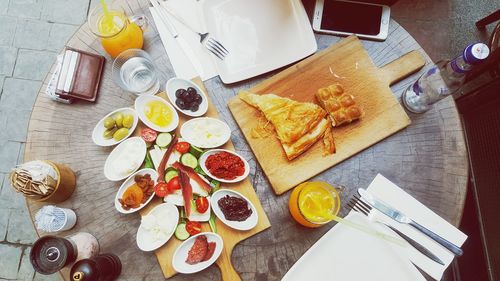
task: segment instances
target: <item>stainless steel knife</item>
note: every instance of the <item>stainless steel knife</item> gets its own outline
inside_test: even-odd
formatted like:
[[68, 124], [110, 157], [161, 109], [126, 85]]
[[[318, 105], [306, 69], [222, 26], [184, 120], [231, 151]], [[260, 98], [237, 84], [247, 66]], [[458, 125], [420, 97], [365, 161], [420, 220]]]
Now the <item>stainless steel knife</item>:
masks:
[[431, 259], [432, 260], [442, 265], [444, 265], [444, 264], [441, 259], [440, 259], [430, 251], [422, 245], [416, 241], [406, 235], [395, 228], [387, 224], [383, 224], [385, 225], [395, 232], [412, 246], [424, 255]]
[[461, 256], [463, 253], [462, 249], [451, 242], [442, 237], [425, 227], [414, 221], [410, 218], [401, 212], [395, 209], [386, 203], [376, 198], [365, 189], [359, 188], [358, 192], [363, 199], [370, 205], [374, 208], [378, 210], [391, 218], [396, 221], [400, 223], [408, 224], [415, 228], [435, 241], [450, 251], [457, 256]]

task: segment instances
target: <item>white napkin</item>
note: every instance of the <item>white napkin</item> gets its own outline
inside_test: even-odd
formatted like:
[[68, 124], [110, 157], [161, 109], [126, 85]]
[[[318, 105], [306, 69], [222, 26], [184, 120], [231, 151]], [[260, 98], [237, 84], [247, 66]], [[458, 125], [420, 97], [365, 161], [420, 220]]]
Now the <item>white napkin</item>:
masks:
[[[386, 241], [339, 223], [328, 232], [309, 249], [293, 266], [282, 279], [287, 281], [298, 280], [324, 280], [328, 279], [357, 281], [374, 280], [387, 281], [426, 280], [412, 264], [413, 262], [435, 279], [440, 280], [444, 271], [453, 259], [453, 255], [432, 240], [411, 227], [394, 222], [377, 211], [373, 211], [369, 219], [362, 215], [352, 211], [345, 218], [369, 226], [378, 231], [395, 236], [387, 227], [373, 221], [374, 219], [387, 221], [393, 226], [426, 247], [442, 260], [446, 266], [439, 265], [425, 256], [409, 245], [405, 247]], [[397, 208], [418, 222], [452, 242], [461, 246], [465, 240], [468, 237], [380, 174], [375, 178], [367, 189], [374, 196]]]
[[[198, 76], [204, 81], [209, 79], [218, 75], [215, 65], [211, 56], [204, 46], [200, 44], [200, 40], [199, 36], [191, 31], [181, 23], [171, 16], [169, 18], [179, 34], [189, 45], [192, 51], [203, 69], [203, 73], [197, 73], [194, 67], [175, 38], [174, 39], [161, 20], [160, 15], [153, 7], [149, 8], [163, 44], [171, 62], [177, 77], [187, 79], [191, 79]], [[161, 5], [165, 5], [197, 30], [201, 32], [205, 29], [202, 25], [202, 21], [199, 20], [200, 16], [198, 12], [200, 3], [195, 0], [169, 0], [167, 6], [167, 2], [162, 2]]]

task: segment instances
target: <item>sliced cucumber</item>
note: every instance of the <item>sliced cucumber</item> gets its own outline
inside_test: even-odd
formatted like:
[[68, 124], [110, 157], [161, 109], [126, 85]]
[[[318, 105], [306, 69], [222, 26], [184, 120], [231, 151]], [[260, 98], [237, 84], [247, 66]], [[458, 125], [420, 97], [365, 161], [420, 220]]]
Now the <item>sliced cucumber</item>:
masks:
[[190, 236], [186, 229], [186, 224], [184, 223], [182, 223], [178, 225], [175, 231], [175, 237], [180, 240], [182, 241], [187, 239]]
[[200, 166], [196, 166], [198, 167], [194, 168], [195, 172], [204, 176], [208, 176], [207, 175]]
[[171, 179], [175, 177], [179, 174], [177, 170], [171, 167], [170, 167], [166, 169], [166, 172], [164, 178], [166, 183], [168, 183]]
[[192, 154], [190, 153], [186, 153], [181, 156], [180, 160], [183, 165], [193, 168], [193, 169], [197, 167], [198, 165], [198, 161], [196, 157]]
[[170, 133], [164, 132], [166, 133], [162, 133], [158, 134], [156, 141], [156, 143], [158, 146], [163, 148], [168, 146], [171, 142], [172, 140], [172, 136]]
[[204, 150], [193, 145], [190, 145], [189, 153], [193, 154], [196, 158], [199, 158], [204, 151], [202, 151]]

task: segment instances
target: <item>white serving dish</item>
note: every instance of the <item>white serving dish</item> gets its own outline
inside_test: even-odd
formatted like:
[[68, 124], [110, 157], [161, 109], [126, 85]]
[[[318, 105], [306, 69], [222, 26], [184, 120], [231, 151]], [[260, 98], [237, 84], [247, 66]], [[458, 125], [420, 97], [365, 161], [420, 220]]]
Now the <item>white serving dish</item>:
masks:
[[126, 210], [123, 208], [118, 200], [122, 198], [123, 194], [127, 188], [131, 186], [135, 183], [134, 178], [137, 175], [141, 175], [150, 174], [151, 178], [154, 182], [156, 184], [158, 180], [158, 174], [154, 169], [146, 168], [138, 171], [129, 176], [122, 184], [119, 189], [115, 197], [115, 207], [120, 213], [127, 214], [133, 213], [141, 209], [149, 203], [154, 197], [154, 192], [148, 199], [145, 203], [140, 205], [140, 207], [133, 209]]
[[[135, 110], [131, 108], [120, 108], [108, 114], [101, 119], [96, 125], [93, 130], [92, 135], [92, 139], [95, 144], [101, 146], [112, 146], [122, 142], [130, 136], [134, 131], [137, 125], [139, 119], [137, 114]], [[110, 117], [119, 112], [121, 112], [125, 115], [126, 114], [132, 114], [134, 119], [133, 123], [131, 128], [129, 128], [129, 132], [126, 137], [119, 141], [114, 140], [113, 138], [109, 139], [103, 139], [103, 133], [107, 130], [104, 126], [104, 120], [108, 117]]]
[[[176, 206], [168, 203], [163, 203], [153, 208], [148, 214], [142, 218], [141, 224], [138, 229], [136, 242], [139, 248], [143, 251], [152, 251], [157, 249], [166, 243], [171, 237], [174, 233], [179, 219], [179, 212]], [[146, 230], [144, 223], [144, 217], [147, 216], [155, 216], [160, 219], [164, 220], [168, 219], [169, 224], [166, 230], [167, 234], [164, 238], [160, 240], [156, 240], [152, 235], [150, 231]]]
[[[172, 265], [175, 271], [180, 273], [189, 274], [198, 272], [210, 266], [217, 260], [221, 253], [223, 248], [223, 241], [221, 237], [217, 234], [210, 232], [204, 232], [193, 236], [189, 238], [180, 245], [176, 250], [173, 256], [172, 261]], [[188, 264], [186, 261], [189, 251], [194, 243], [195, 239], [201, 235], [205, 235], [208, 242], [215, 242], [216, 246], [215, 250], [212, 256], [209, 260], [192, 265]]]
[[[220, 220], [226, 225], [234, 229], [245, 231], [253, 228], [257, 225], [258, 221], [258, 215], [257, 211], [255, 207], [250, 200], [240, 193], [233, 190], [225, 189], [220, 189], [212, 194], [211, 201], [211, 206], [214, 213], [218, 218]], [[248, 205], [252, 209], [252, 214], [244, 221], [238, 222], [240, 221], [230, 221], [226, 219], [223, 213], [218, 204], [218, 200], [226, 196], [226, 195], [238, 197], [243, 199], [247, 201]]]
[[[218, 119], [213, 118], [209, 117], [200, 117], [189, 120], [182, 125], [180, 130], [180, 134], [183, 139], [191, 144], [196, 146], [200, 148], [215, 148], [223, 145], [229, 140], [231, 135], [231, 131], [228, 125], [224, 122]], [[213, 137], [217, 137], [214, 139]]]
[[[126, 178], [136, 171], [142, 164], [144, 160], [146, 153], [146, 144], [144, 140], [140, 137], [133, 137], [127, 139], [114, 148], [109, 155], [106, 160], [104, 167], [104, 174], [106, 178], [112, 181], [118, 181]], [[113, 161], [115, 161], [124, 151], [129, 145], [136, 149], [135, 153], [131, 153], [130, 158], [128, 159], [131, 165], [127, 171], [120, 173], [117, 169], [117, 163]], [[118, 161], [121, 166], [123, 163], [123, 161]]]
[[287, 65], [313, 54], [317, 49], [316, 40], [307, 14], [300, 0], [254, 0], [250, 1], [232, 0], [212, 0], [202, 2], [202, 12], [206, 29], [215, 38], [225, 46], [229, 53], [223, 60], [214, 59], [217, 71], [222, 81], [227, 84], [244, 80]]
[[[177, 112], [173, 106], [169, 102], [162, 98], [157, 96], [151, 95], [140, 95], [135, 101], [134, 106], [140, 120], [146, 125], [152, 129], [161, 132], [170, 132], [176, 129], [179, 122], [179, 118]], [[150, 121], [146, 116], [144, 112], [144, 109], [147, 103], [154, 100], [156, 100], [161, 102], [168, 106], [172, 111], [173, 117], [172, 122], [168, 125], [164, 127], [158, 126]]]
[[[221, 182], [228, 183], [235, 183], [244, 180], [249, 174], [250, 168], [248, 163], [242, 156], [235, 152], [229, 150], [221, 149], [213, 149], [207, 151], [203, 153], [199, 159], [199, 164], [201, 168], [207, 175], [216, 180]], [[226, 152], [234, 155], [238, 157], [243, 161], [245, 170], [244, 174], [235, 178], [236, 179], [228, 180], [220, 178], [219, 178], [210, 173], [209, 169], [206, 166], [206, 161], [209, 156], [221, 152]]]
[[[208, 99], [206, 95], [200, 87], [194, 83], [188, 80], [180, 78], [172, 78], [167, 81], [166, 88], [167, 95], [172, 105], [180, 112], [188, 116], [194, 117], [198, 117], [203, 115], [207, 112], [208, 108]], [[196, 89], [197, 93], [202, 97], [202, 101], [197, 111], [194, 112], [190, 110], [183, 110], [177, 106], [175, 102], [177, 98], [176, 99], [175, 92], [179, 89], [187, 89], [188, 87], [192, 87]]]

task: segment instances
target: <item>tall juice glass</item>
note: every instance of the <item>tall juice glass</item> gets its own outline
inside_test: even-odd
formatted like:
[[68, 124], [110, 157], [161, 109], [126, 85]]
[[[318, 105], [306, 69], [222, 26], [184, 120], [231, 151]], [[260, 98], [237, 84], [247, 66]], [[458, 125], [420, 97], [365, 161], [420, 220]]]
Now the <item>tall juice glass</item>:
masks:
[[298, 223], [304, 226], [313, 228], [321, 226], [333, 220], [336, 216], [340, 208], [340, 198], [336, 189], [327, 183], [318, 181], [319, 182], [305, 182], [297, 186], [291, 193], [289, 201], [289, 209], [292, 216]]
[[146, 18], [143, 16], [134, 16], [129, 19], [123, 7], [116, 3], [112, 3], [109, 7], [101, 0], [101, 4], [96, 6], [89, 14], [88, 19], [88, 24], [93, 34], [99, 37], [102, 45], [105, 50], [110, 56], [114, 58], [124, 51], [130, 49], [141, 49], [143, 45], [143, 31], [141, 27], [145, 28], [146, 22]]

